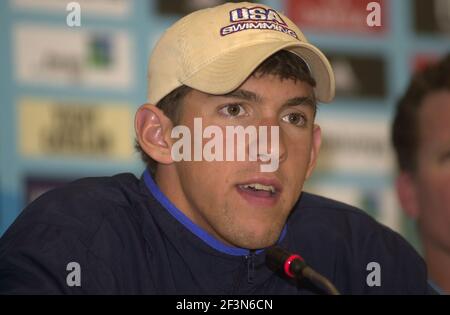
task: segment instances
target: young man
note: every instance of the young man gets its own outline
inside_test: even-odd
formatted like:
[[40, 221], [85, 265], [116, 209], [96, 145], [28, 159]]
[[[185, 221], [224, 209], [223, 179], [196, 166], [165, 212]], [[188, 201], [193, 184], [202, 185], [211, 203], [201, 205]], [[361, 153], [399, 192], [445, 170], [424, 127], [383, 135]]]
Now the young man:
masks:
[[405, 212], [417, 222], [418, 228], [430, 278], [438, 291], [450, 293], [450, 53], [439, 62], [430, 66], [413, 77], [405, 94], [399, 101], [392, 131], [392, 137], [400, 170], [397, 180], [397, 190], [400, 202]]
[[[317, 48], [311, 45], [297, 27], [283, 15], [266, 6], [249, 3], [224, 5], [196, 12], [182, 19], [167, 30], [156, 46], [150, 58], [148, 77], [148, 102], [137, 111], [135, 123], [138, 146], [149, 166], [139, 181], [129, 173], [111, 177], [83, 179], [44, 195], [25, 209], [0, 242], [0, 293], [126, 293], [185, 294], [323, 294], [325, 290], [311, 281], [295, 281], [281, 277], [266, 266], [267, 247], [277, 244], [291, 252], [300, 253], [311, 267], [329, 279], [342, 294], [427, 294], [427, 276], [425, 263], [399, 235], [379, 224], [359, 210], [337, 202], [302, 192], [303, 183], [310, 176], [316, 162], [321, 140], [321, 129], [314, 123], [316, 100], [329, 103], [334, 95], [334, 76], [328, 60]], [[243, 135], [249, 141], [239, 143], [238, 138]], [[240, 148], [245, 153], [239, 157]]]

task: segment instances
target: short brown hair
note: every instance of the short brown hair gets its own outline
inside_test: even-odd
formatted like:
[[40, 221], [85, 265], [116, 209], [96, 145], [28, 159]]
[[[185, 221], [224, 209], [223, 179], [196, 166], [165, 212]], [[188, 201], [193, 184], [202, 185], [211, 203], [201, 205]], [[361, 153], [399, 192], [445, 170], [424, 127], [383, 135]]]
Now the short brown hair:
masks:
[[[265, 75], [273, 75], [278, 76], [281, 80], [287, 79], [295, 81], [299, 80], [307, 83], [313, 87], [317, 84], [311, 75], [307, 65], [301, 58], [294, 54], [284, 50], [281, 50], [272, 55], [259, 65], [257, 69], [251, 74], [259, 77]], [[186, 86], [180, 86], [159, 101], [156, 106], [162, 110], [171, 121], [176, 126], [180, 118], [180, 109], [183, 103], [184, 98], [192, 89]], [[135, 139], [135, 148], [141, 154], [141, 158], [147, 166], [147, 167], [153, 175], [156, 170], [157, 164], [140, 146], [139, 142]]]
[[442, 90], [450, 90], [450, 54], [448, 54], [439, 62], [431, 65], [414, 75], [404, 95], [399, 99], [393, 123], [391, 138], [396, 155], [399, 168], [403, 171], [414, 172], [417, 168], [417, 152], [419, 144], [419, 134], [418, 113], [425, 97], [431, 93]]

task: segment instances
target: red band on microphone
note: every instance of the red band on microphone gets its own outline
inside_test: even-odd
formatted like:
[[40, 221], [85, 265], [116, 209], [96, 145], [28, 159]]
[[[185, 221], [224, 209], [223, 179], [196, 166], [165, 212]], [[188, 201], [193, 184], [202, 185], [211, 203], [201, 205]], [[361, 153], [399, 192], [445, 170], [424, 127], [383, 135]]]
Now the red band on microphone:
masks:
[[296, 276], [291, 272], [290, 268], [291, 262], [297, 259], [301, 260], [303, 263], [304, 259], [299, 255], [295, 254], [290, 256], [286, 259], [286, 260], [284, 264], [284, 271], [289, 277], [293, 278]]

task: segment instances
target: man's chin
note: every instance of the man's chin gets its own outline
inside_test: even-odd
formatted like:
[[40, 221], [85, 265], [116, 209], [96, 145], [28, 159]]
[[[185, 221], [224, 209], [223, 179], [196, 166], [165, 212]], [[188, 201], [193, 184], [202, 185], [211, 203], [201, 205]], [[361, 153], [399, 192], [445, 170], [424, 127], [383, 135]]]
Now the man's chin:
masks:
[[235, 240], [234, 244], [238, 247], [253, 250], [263, 249], [269, 247], [273, 245], [278, 241], [281, 231], [276, 233], [272, 230], [271, 233], [263, 233], [261, 234], [253, 232], [247, 233], [252, 236], [243, 237], [243, 234], [241, 238]]

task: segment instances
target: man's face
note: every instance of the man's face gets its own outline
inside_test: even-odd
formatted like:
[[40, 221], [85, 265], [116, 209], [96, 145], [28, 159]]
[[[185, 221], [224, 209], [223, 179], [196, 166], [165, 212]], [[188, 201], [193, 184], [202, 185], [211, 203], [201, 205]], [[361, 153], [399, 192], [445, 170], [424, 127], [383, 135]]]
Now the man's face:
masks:
[[[234, 246], [254, 249], [267, 247], [276, 242], [293, 206], [298, 199], [304, 182], [312, 170], [320, 145], [320, 128], [314, 125], [314, 108], [311, 104], [313, 92], [311, 86], [304, 82], [289, 80], [280, 80], [277, 76], [265, 75], [261, 77], [252, 76], [235, 91], [225, 96], [214, 96], [194, 90], [185, 97], [179, 124], [188, 126], [193, 135], [194, 118], [202, 117], [203, 129], [212, 125], [219, 126], [225, 135], [225, 126], [279, 126], [279, 168], [273, 172], [260, 172], [261, 161], [248, 161], [248, 155], [244, 161], [181, 161], [174, 164], [180, 187], [168, 193], [170, 200], [192, 220], [224, 243]], [[275, 193], [262, 190], [253, 184], [261, 184], [275, 189]], [[210, 140], [205, 139], [203, 145]]]
[[440, 247], [444, 247], [450, 252], [450, 91], [434, 92], [425, 98], [419, 111], [419, 130], [418, 167], [415, 177], [415, 181], [417, 189], [418, 207], [418, 221], [422, 235], [429, 241]]

